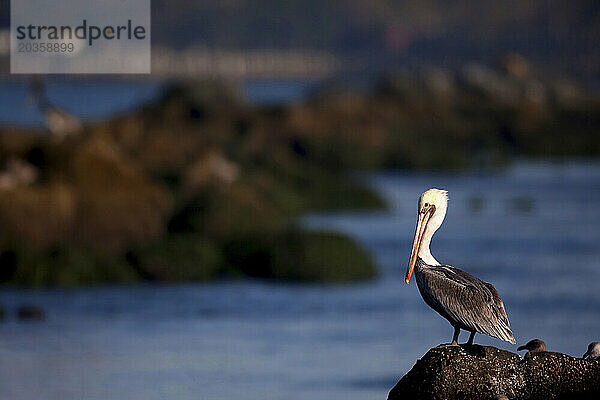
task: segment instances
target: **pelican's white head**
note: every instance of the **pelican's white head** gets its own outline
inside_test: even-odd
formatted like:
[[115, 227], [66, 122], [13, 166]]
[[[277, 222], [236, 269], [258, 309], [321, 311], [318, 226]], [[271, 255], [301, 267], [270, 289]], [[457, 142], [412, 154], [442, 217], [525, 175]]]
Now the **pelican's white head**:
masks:
[[433, 235], [441, 225], [446, 214], [448, 201], [448, 195], [446, 190], [434, 189], [429, 189], [420, 196], [418, 204], [418, 217], [414, 241], [405, 280], [408, 285], [418, 256], [429, 265], [439, 265], [439, 262], [431, 255], [429, 247], [430, 242]]

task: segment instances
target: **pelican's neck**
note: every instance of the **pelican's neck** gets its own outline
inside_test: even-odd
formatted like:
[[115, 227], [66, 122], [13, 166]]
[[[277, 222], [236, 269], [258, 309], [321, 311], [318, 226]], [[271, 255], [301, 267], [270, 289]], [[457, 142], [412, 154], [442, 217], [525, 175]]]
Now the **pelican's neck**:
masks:
[[[432, 256], [430, 249], [430, 243], [433, 236], [442, 224], [446, 214], [448, 202], [447, 193], [448, 192], [437, 189], [431, 189], [422, 194], [419, 200], [419, 210], [422, 210], [430, 203], [434, 208], [427, 208], [427, 212], [433, 210], [429, 220], [425, 219], [425, 229], [421, 237], [421, 241], [417, 256], [423, 260], [427, 265], [436, 266], [442, 265]], [[425, 218], [423, 215], [419, 218]]]
[[441, 265], [433, 256], [430, 251], [430, 242], [433, 235], [434, 231], [430, 233], [426, 231], [423, 236], [419, 250], [418, 257], [422, 259], [427, 265], [437, 266]]
[[430, 251], [430, 243], [433, 236], [442, 224], [445, 217], [446, 211], [446, 207], [444, 206], [439, 209], [432, 217], [428, 222], [422, 237], [418, 255], [427, 265], [437, 266], [441, 265], [432, 255]]

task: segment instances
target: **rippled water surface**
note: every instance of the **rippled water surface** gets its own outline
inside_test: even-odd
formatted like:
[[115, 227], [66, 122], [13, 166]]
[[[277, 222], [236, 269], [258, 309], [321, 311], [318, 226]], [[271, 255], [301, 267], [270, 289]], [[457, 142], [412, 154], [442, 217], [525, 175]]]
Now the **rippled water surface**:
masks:
[[[0, 300], [9, 313], [9, 320], [0, 324], [0, 399], [146, 399], [384, 399], [395, 382], [431, 347], [451, 339], [452, 327], [423, 303], [413, 280], [409, 286], [402, 282], [414, 230], [417, 196], [428, 187], [446, 188], [451, 192], [447, 219], [432, 241], [432, 252], [440, 261], [459, 267], [495, 285], [502, 296], [519, 345], [537, 336], [545, 340], [550, 350], [581, 356], [591, 340], [600, 340], [600, 165], [583, 161], [565, 164], [519, 163], [499, 175], [382, 174], [366, 177], [391, 202], [391, 212], [325, 214], [308, 216], [304, 221], [313, 228], [343, 231], [355, 236], [375, 257], [381, 272], [379, 280], [358, 285], [282, 285], [253, 281], [171, 286], [112, 287], [61, 291], [24, 291], [2, 288]], [[12, 316], [18, 304], [39, 304], [48, 312], [44, 322], [17, 323]], [[515, 351], [516, 346], [477, 334], [475, 341]]]

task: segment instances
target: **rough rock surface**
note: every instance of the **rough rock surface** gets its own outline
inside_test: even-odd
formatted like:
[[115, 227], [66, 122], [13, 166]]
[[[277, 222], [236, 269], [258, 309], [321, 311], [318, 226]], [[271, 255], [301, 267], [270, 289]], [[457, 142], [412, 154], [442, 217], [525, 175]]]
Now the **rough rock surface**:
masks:
[[539, 353], [524, 361], [519, 355], [490, 346], [468, 345], [457, 346], [441, 345], [428, 351], [389, 393], [388, 400], [405, 399], [473, 399], [493, 399], [500, 395], [504, 395], [509, 399], [530, 400], [569, 399], [573, 398], [600, 399], [600, 360], [584, 360], [559, 353], [549, 352]]

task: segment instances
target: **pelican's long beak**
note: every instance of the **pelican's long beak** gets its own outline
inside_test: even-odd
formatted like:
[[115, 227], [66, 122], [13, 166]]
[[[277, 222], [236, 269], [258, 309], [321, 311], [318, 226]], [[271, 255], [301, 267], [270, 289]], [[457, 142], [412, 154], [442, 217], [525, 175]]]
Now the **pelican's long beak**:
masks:
[[409, 284], [410, 279], [412, 275], [421, 243], [422, 238], [427, 226], [428, 221], [435, 211], [435, 205], [430, 205], [425, 207], [419, 212], [413, 244], [410, 258], [405, 280], [406, 284]]

